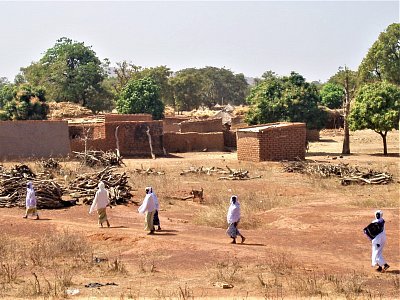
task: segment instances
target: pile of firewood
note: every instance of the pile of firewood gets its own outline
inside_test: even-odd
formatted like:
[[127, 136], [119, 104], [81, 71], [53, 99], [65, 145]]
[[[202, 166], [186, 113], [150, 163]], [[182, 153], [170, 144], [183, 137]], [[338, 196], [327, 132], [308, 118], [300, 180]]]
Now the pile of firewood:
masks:
[[329, 177], [334, 176], [340, 178], [342, 185], [348, 185], [353, 183], [360, 184], [387, 184], [393, 181], [393, 175], [385, 172], [379, 172], [372, 170], [361, 170], [358, 166], [352, 167], [347, 164], [342, 163], [334, 165], [327, 163], [321, 163], [301, 161], [293, 161], [289, 162], [283, 162], [283, 169], [287, 172], [292, 172], [305, 174], [314, 175], [322, 177]]
[[131, 172], [143, 175], [165, 175], [165, 172], [163, 171], [156, 171], [155, 169], [151, 168], [144, 169], [143, 166], [142, 164], [140, 169], [136, 168], [137, 169], [130, 170]]
[[120, 157], [117, 152], [108, 151], [106, 152], [102, 151], [98, 151], [90, 150], [92, 151], [80, 152], [73, 152], [76, 158], [78, 158], [83, 164], [91, 167], [100, 166], [104, 167], [111, 166], [118, 166], [125, 165], [122, 160], [122, 159], [121, 155]]
[[226, 169], [218, 167], [213, 167], [207, 168], [202, 166], [198, 168], [194, 167], [190, 167], [189, 169], [181, 171], [180, 175], [193, 174], [201, 174], [212, 175], [214, 174], [225, 175], [227, 176], [222, 176], [217, 179], [219, 180], [248, 180], [252, 179], [261, 178], [261, 176], [250, 177], [249, 172], [248, 170], [240, 169], [237, 170], [229, 168], [230, 167], [226, 166]]
[[71, 197], [85, 204], [91, 204], [98, 189], [98, 184], [100, 181], [104, 182], [106, 188], [109, 192], [110, 200], [111, 204], [115, 205], [129, 202], [132, 196], [131, 192], [132, 188], [128, 185], [128, 177], [125, 172], [121, 174], [114, 172], [115, 167], [106, 167], [106, 168], [98, 172], [82, 174], [76, 177], [74, 180], [69, 183], [68, 189]]
[[53, 180], [49, 180], [46, 174], [42, 173], [38, 174], [34, 174], [28, 166], [24, 165], [17, 165], [8, 171], [3, 167], [0, 168], [0, 207], [24, 207], [25, 203], [27, 183], [31, 180], [36, 195], [38, 208], [47, 208], [49, 209], [60, 208], [71, 205], [70, 202], [62, 200], [63, 188], [58, 183]]

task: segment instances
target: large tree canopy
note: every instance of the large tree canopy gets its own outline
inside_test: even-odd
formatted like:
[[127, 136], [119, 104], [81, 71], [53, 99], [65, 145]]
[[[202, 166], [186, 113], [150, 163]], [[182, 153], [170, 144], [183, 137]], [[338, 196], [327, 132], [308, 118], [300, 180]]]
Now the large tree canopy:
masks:
[[400, 85], [400, 23], [395, 23], [388, 26], [385, 32], [382, 32], [369, 50], [366, 56], [359, 67], [359, 71], [362, 81], [367, 82], [379, 80], [380, 81], [385, 80], [395, 84]]
[[[21, 68], [22, 74], [27, 82], [35, 86], [40, 85], [46, 88], [48, 99], [56, 101], [69, 101], [81, 104], [96, 111], [110, 107], [110, 97], [101, 84], [107, 75], [106, 68], [108, 65], [108, 61], [102, 63], [93, 50], [82, 42], [75, 42], [65, 37], [58, 40], [54, 46], [46, 51], [43, 57], [38, 61], [25, 68]], [[103, 100], [99, 103], [98, 98]]]
[[146, 77], [141, 79], [135, 80], [130, 80], [121, 92], [116, 104], [116, 107], [119, 113], [125, 114], [144, 113], [148, 113], [152, 115], [154, 119], [158, 120], [163, 118], [164, 114], [164, 105], [160, 97], [159, 88], [152, 78]]
[[279, 77], [272, 72], [268, 72], [263, 75], [263, 79], [251, 91], [247, 100], [251, 107], [247, 115], [247, 122], [250, 124], [260, 124], [280, 121], [299, 122], [305, 122], [308, 129], [318, 129], [322, 128], [326, 117], [325, 112], [319, 109], [317, 105], [320, 101], [320, 97], [315, 86], [306, 82], [304, 77], [297, 73], [293, 72], [289, 76]]
[[385, 82], [375, 82], [377, 83], [367, 84], [360, 88], [355, 98], [354, 104], [352, 108], [349, 120], [350, 122], [350, 126], [352, 130], [371, 129], [380, 134], [383, 140], [384, 154], [387, 155], [387, 147], [386, 140], [387, 132], [393, 129], [399, 129], [400, 99], [400, 88], [396, 85]]

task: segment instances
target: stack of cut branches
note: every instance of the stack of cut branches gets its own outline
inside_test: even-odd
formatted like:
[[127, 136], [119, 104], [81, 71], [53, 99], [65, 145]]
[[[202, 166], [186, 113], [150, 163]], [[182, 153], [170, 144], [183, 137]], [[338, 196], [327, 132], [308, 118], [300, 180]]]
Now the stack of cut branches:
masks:
[[116, 152], [108, 151], [106, 152], [102, 151], [98, 151], [90, 150], [92, 151], [80, 152], [73, 152], [75, 156], [76, 157], [85, 165], [92, 167], [97, 166], [107, 167], [108, 166], [118, 166], [125, 165], [122, 160], [122, 157], [117, 154]]
[[222, 176], [217, 179], [219, 180], [248, 180], [257, 178], [261, 178], [261, 176], [250, 177], [249, 175], [249, 171], [248, 170], [238, 169], [239, 170], [232, 169], [227, 166], [226, 165], [226, 169], [218, 167], [213, 167], [207, 168], [202, 166], [198, 168], [194, 167], [190, 167], [189, 169], [181, 171], [180, 175], [184, 175], [192, 173], [193, 174], [202, 174], [211, 175], [215, 174], [224, 175], [228, 175], [226, 176]]
[[165, 175], [165, 172], [163, 171], [156, 171], [155, 169], [151, 168], [144, 169], [142, 164], [140, 169], [137, 168], [132, 170], [130, 170], [134, 173], [140, 174], [143, 175]]
[[51, 158], [47, 159], [39, 160], [37, 163], [42, 169], [47, 170], [58, 170], [62, 167], [61, 166], [58, 160], [53, 158]]
[[286, 172], [293, 172], [305, 174], [316, 175], [322, 177], [328, 177], [335, 176], [340, 178], [342, 185], [348, 185], [353, 183], [360, 184], [387, 184], [393, 181], [393, 177], [391, 174], [384, 172], [379, 172], [372, 170], [361, 170], [358, 166], [353, 167], [343, 163], [335, 165], [327, 163], [323, 163], [300, 161], [294, 161], [290, 162], [284, 162], [283, 167]]
[[70, 196], [73, 198], [78, 200], [85, 204], [91, 204], [98, 188], [98, 184], [100, 181], [104, 182], [107, 190], [109, 191], [110, 201], [112, 205], [128, 203], [132, 196], [131, 192], [132, 188], [128, 184], [128, 177], [125, 172], [121, 174], [113, 172], [115, 167], [107, 167], [99, 172], [82, 174], [76, 177], [69, 185]]
[[28, 166], [24, 165], [16, 165], [11, 170], [7, 170], [4, 168], [0, 168], [0, 207], [25, 207], [26, 190], [27, 182], [32, 181], [37, 200], [37, 204], [38, 208], [46, 208], [51, 209], [60, 208], [71, 205], [72, 203], [62, 200], [63, 188], [58, 183], [53, 180], [49, 180], [45, 174], [34, 174]]

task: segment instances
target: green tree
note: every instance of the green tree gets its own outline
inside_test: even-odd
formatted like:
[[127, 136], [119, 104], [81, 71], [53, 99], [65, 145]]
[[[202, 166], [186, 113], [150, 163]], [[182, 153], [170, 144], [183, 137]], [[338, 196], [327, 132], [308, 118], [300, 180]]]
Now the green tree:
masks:
[[289, 76], [279, 77], [272, 72], [267, 72], [263, 75], [263, 79], [254, 87], [251, 90], [247, 100], [251, 107], [245, 119], [250, 125], [282, 121], [295, 122], [305, 122], [308, 129], [318, 129], [322, 128], [325, 121], [326, 116], [324, 112], [317, 107], [321, 99], [315, 86], [305, 81], [304, 77], [297, 73], [293, 72]]
[[45, 90], [41, 87], [34, 87], [28, 84], [22, 84], [14, 89], [13, 94], [13, 99], [7, 102], [4, 107], [5, 114], [3, 114], [3, 118], [14, 120], [39, 120], [46, 119], [48, 111], [48, 106], [46, 102], [45, 94]]
[[[56, 41], [55, 46], [47, 50], [42, 58], [38, 61], [25, 68], [21, 68], [22, 75], [27, 82], [35, 86], [43, 86], [48, 93], [48, 98], [57, 102], [64, 101], [69, 101], [80, 104], [94, 110], [98, 110], [102, 106], [97, 103], [97, 99], [110, 102], [111, 100], [108, 96], [102, 84], [107, 75], [106, 71], [109, 64], [108, 60], [101, 62], [91, 47], [85, 46], [83, 42], [75, 42], [70, 39], [64, 37]], [[104, 108], [110, 105], [105, 103]]]
[[349, 122], [348, 118], [350, 113], [351, 102], [354, 97], [357, 87], [358, 77], [358, 73], [350, 70], [345, 66], [344, 68], [340, 67], [338, 72], [330, 78], [328, 82], [341, 86], [345, 94], [343, 106], [344, 110], [344, 137], [342, 149], [342, 154], [351, 154], [350, 147], [350, 133]]
[[349, 120], [350, 124], [352, 130], [371, 129], [378, 133], [382, 137], [383, 143], [384, 155], [387, 155], [387, 132], [393, 129], [399, 129], [400, 99], [400, 87], [396, 85], [386, 82], [375, 82], [377, 83], [367, 84], [360, 88], [355, 98], [354, 104], [352, 108]]
[[162, 100], [165, 104], [173, 105], [173, 94], [171, 85], [169, 83], [169, 79], [172, 74], [172, 72], [168, 67], [164, 66], [160, 66], [147, 68], [143, 68], [139, 66], [124, 61], [117, 64], [117, 68], [115, 69], [116, 77], [112, 85], [116, 94], [118, 95], [130, 80], [135, 80], [147, 77], [152, 78], [155, 83], [159, 86], [160, 90], [160, 96]]
[[334, 83], [328, 83], [324, 85], [320, 91], [321, 99], [321, 104], [332, 109], [341, 108], [343, 104], [345, 95], [345, 93], [342, 87]]
[[152, 115], [154, 119], [158, 120], [163, 118], [164, 114], [164, 105], [160, 98], [160, 94], [158, 85], [154, 81], [154, 80], [148, 77], [136, 80], [130, 80], [121, 92], [116, 104], [116, 107], [119, 113], [125, 114], [144, 113], [148, 113]]
[[369, 50], [359, 67], [360, 78], [363, 82], [367, 82], [379, 80], [380, 81], [385, 80], [395, 84], [400, 85], [400, 23], [393, 23], [387, 27], [385, 32], [382, 32]]
[[14, 85], [9, 83], [7, 84], [5, 84], [0, 87], [0, 109], [2, 109], [6, 103], [12, 100], [14, 96], [13, 94], [14, 92]]
[[206, 86], [212, 83], [208, 82], [207, 84], [207, 79], [197, 69], [193, 68], [188, 68], [179, 71], [170, 79], [170, 83], [172, 87], [175, 105], [178, 111], [190, 110], [199, 108], [205, 101], [206, 97], [207, 97], [205, 87]]

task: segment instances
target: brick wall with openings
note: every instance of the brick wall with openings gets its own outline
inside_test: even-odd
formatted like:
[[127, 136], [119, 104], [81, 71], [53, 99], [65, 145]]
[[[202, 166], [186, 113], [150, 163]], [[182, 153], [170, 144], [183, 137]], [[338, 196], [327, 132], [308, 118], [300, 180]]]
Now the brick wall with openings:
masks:
[[192, 120], [184, 121], [180, 123], [180, 131], [181, 133], [194, 132], [204, 133], [215, 132], [222, 132], [222, 119], [220, 118], [213, 118], [215, 119], [196, 120]]
[[254, 161], [269, 161], [294, 160], [297, 158], [304, 159], [305, 155], [306, 128], [304, 123], [274, 123], [272, 124], [266, 124], [248, 127], [248, 128], [237, 131], [237, 150], [239, 160]]
[[164, 135], [164, 146], [167, 152], [183, 152], [202, 151], [206, 149], [208, 151], [224, 151], [224, 138], [222, 132], [214, 133], [198, 133], [194, 132], [188, 133], [179, 133], [166, 132]]
[[7, 158], [38, 157], [46, 157], [67, 156], [70, 152], [68, 125], [67, 121], [48, 121], [38, 120], [36, 121], [30, 120], [24, 121], [0, 121], [0, 158], [3, 159]]

